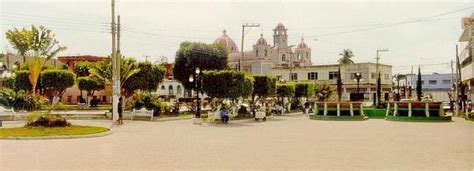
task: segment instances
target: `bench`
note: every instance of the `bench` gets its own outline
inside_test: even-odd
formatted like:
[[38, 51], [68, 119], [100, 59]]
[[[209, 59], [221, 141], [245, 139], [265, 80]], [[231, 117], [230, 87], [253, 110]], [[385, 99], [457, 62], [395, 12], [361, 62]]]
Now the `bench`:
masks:
[[257, 111], [255, 114], [255, 121], [259, 120], [264, 121], [266, 121], [266, 112], [264, 111]]
[[150, 121], [153, 121], [153, 116], [154, 110], [148, 110], [145, 108], [143, 108], [139, 110], [133, 109], [131, 117], [131, 120], [135, 119], [134, 118], [134, 116], [148, 116], [150, 117]]

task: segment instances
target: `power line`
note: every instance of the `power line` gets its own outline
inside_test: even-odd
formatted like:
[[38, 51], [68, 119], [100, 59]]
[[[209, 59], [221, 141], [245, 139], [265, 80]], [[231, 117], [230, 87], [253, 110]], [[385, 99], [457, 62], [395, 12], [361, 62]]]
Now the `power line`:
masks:
[[419, 18], [417, 19], [400, 22], [390, 24], [379, 26], [369, 28], [353, 30], [349, 31], [345, 31], [330, 33], [316, 35], [310, 36], [307, 37], [317, 37], [335, 35], [346, 34], [351, 33], [368, 31], [377, 29], [391, 27], [400, 25], [414, 23], [431, 21], [429, 19], [435, 18], [439, 17], [456, 13], [472, 9], [474, 8], [474, 6], [470, 6], [470, 7], [460, 9], [448, 12], [435, 15], [429, 17]]

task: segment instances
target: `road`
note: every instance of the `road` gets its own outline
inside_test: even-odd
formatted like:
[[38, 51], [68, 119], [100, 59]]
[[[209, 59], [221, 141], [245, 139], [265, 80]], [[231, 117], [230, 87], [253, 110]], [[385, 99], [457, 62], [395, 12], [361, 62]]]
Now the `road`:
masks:
[[[122, 126], [112, 125], [107, 121], [71, 121], [77, 124], [96, 125], [111, 127], [115, 130], [112, 135], [96, 138], [57, 140], [0, 140], [0, 170], [135, 170], [299, 170], [456, 170], [474, 170], [474, 123], [458, 119], [448, 123], [423, 123], [397, 122], [374, 119], [363, 121], [321, 121], [309, 120], [303, 115], [276, 117], [266, 122], [240, 121], [228, 125], [216, 124], [192, 125], [190, 120], [162, 122], [128, 121]], [[10, 127], [22, 123], [14, 122], [6, 122], [4, 126]]]

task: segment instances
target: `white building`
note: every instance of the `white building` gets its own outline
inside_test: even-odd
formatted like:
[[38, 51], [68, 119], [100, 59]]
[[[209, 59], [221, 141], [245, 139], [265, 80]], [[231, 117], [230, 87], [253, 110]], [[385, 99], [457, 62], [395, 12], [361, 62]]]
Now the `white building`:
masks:
[[472, 98], [474, 82], [474, 67], [472, 61], [473, 63], [473, 53], [474, 49], [473, 45], [474, 39], [474, 13], [471, 17], [467, 17], [462, 19], [462, 23], [464, 31], [460, 37], [459, 41], [461, 46], [460, 48], [461, 50], [459, 56], [460, 67], [461, 73], [461, 79], [463, 82], [468, 84], [470, 88], [469, 88], [471, 96], [470, 97]]
[[[347, 64], [341, 65], [341, 77], [343, 84], [343, 100], [350, 100], [350, 93], [357, 93], [357, 82], [354, 77], [356, 73], [361, 73], [362, 78], [359, 82], [359, 92], [364, 94], [365, 100], [370, 101], [374, 98], [376, 91], [376, 83], [377, 79], [376, 68], [376, 63], [358, 63], [354, 64]], [[279, 80], [302, 82], [324, 82], [329, 84], [334, 87], [336, 86], [337, 76], [339, 65], [334, 63], [333, 65], [321, 65], [303, 66], [291, 68], [287, 67], [278, 67], [272, 68], [271, 75], [275, 76]], [[383, 64], [378, 65], [381, 76], [382, 90], [382, 98], [390, 101], [392, 88], [392, 66]], [[334, 92], [333, 98], [336, 97]]]

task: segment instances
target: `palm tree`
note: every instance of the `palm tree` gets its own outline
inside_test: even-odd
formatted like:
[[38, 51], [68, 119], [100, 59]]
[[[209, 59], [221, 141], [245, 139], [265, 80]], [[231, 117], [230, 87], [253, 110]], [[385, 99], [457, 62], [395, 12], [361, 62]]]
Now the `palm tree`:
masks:
[[343, 52], [342, 52], [339, 54], [341, 57], [338, 61], [339, 64], [352, 64], [355, 62], [350, 58], [354, 57], [353, 52], [349, 49], [344, 49]]
[[332, 87], [329, 84], [325, 83], [317, 83], [315, 86], [315, 93], [319, 101], [325, 101], [330, 98], [332, 94], [334, 91]]
[[[112, 83], [112, 67], [111, 62], [107, 61], [102, 61], [93, 66], [90, 70], [90, 77], [100, 82], [105, 84], [109, 84]], [[121, 57], [120, 72], [120, 83], [121, 81], [120, 87], [122, 87], [126, 81], [128, 79], [132, 76], [139, 72], [138, 64], [133, 58], [129, 58]]]

